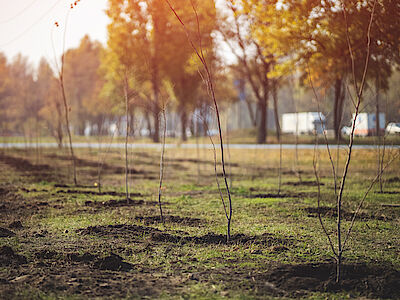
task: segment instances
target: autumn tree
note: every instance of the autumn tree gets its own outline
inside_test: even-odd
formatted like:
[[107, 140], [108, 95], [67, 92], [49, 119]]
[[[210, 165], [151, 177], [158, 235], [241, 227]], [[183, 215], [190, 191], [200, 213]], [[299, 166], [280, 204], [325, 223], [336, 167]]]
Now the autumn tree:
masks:
[[35, 92], [34, 71], [33, 67], [28, 61], [28, 59], [20, 54], [18, 54], [12, 61], [9, 67], [9, 75], [11, 92], [8, 104], [9, 116], [9, 124], [14, 131], [24, 135], [24, 137], [33, 138], [37, 129], [38, 114], [42, 104], [40, 99]]
[[64, 135], [63, 128], [63, 112], [61, 95], [57, 79], [53, 71], [48, 63], [45, 59], [41, 59], [37, 72], [36, 86], [37, 94], [42, 100], [43, 105], [40, 109], [39, 114], [41, 118], [44, 121], [50, 135], [52, 135], [55, 139], [59, 148], [61, 149]]
[[85, 36], [81, 41], [77, 48], [66, 51], [65, 56], [65, 67], [64, 72], [65, 88], [68, 100], [70, 98], [71, 114], [71, 123], [73, 124], [76, 134], [83, 135], [85, 128], [88, 124], [94, 125], [98, 128], [102, 126], [103, 115], [101, 103], [98, 96], [102, 83], [102, 79], [99, 73], [100, 59], [102, 48], [101, 44], [95, 41], [91, 41], [89, 37]]
[[[150, 87], [151, 94], [146, 93], [149, 108], [153, 116], [154, 121], [153, 126], [154, 130], [153, 135], [153, 141], [159, 142], [159, 133], [160, 93], [163, 75], [164, 45], [164, 34], [167, 23], [168, 12], [164, 1], [160, 0], [137, 0], [131, 1], [109, 0], [109, 4], [107, 13], [111, 20], [108, 29], [109, 34], [108, 45], [110, 55], [120, 69], [123, 69], [122, 73], [127, 71], [129, 76], [134, 78], [134, 82], [141, 82], [135, 86], [135, 91], [143, 87]], [[122, 78], [121, 72], [115, 72]]]
[[[309, 0], [301, 2], [293, 0], [261, 2], [253, 0], [245, 0], [244, 2], [245, 11], [253, 17], [252, 31], [258, 42], [262, 45], [268, 46], [275, 53], [280, 53], [284, 60], [276, 69], [277, 73], [284, 74], [289, 70], [297, 69], [305, 73], [310, 72], [312, 79], [316, 86], [327, 91], [330, 87], [333, 91], [333, 123], [335, 135], [339, 139], [341, 135], [340, 130], [347, 87], [347, 79], [351, 71], [351, 62], [347, 41], [349, 37], [353, 46], [353, 55], [356, 67], [362, 64], [365, 54], [365, 36], [362, 30], [368, 22], [371, 9], [369, 3], [356, 0], [342, 2], [338, 1], [313, 1]], [[377, 3], [377, 16], [372, 27], [371, 36], [375, 42], [371, 47], [371, 68], [376, 63], [386, 61], [396, 53], [396, 46], [398, 42], [396, 22], [399, 11], [398, 1], [384, 0]], [[343, 13], [343, 3], [348, 9], [346, 19]], [[383, 73], [384, 66], [380, 64], [378, 68]], [[361, 73], [362, 69], [356, 70], [357, 74]]]
[[250, 116], [253, 121], [257, 126], [257, 143], [266, 143], [267, 133], [269, 99], [272, 87], [272, 83], [269, 74], [275, 61], [275, 57], [267, 46], [260, 43], [251, 32], [252, 15], [247, 13], [242, 6], [233, 3], [233, 1], [227, 1], [227, 12], [220, 16], [219, 29], [224, 41], [236, 58], [238, 62], [234, 69], [239, 75], [239, 77], [247, 81], [257, 102], [258, 119], [257, 115], [248, 104]]
[[194, 111], [197, 102], [197, 97], [199, 93], [198, 88], [202, 84], [201, 80], [204, 75], [199, 75], [201, 66], [192, 47], [187, 41], [187, 33], [191, 36], [196, 44], [201, 45], [202, 51], [210, 65], [215, 60], [213, 39], [211, 35], [216, 25], [216, 12], [214, 0], [208, 0], [206, 1], [192, 1], [188, 4], [181, 1], [171, 1], [178, 14], [182, 16], [182, 20], [186, 25], [187, 32], [181, 29], [178, 19], [169, 12], [162, 35], [163, 50], [165, 58], [162, 62], [165, 76], [169, 79], [173, 88], [178, 104], [178, 111], [181, 121], [181, 136], [183, 140], [187, 140], [186, 131], [188, 124], [189, 114]]
[[4, 54], [0, 52], [0, 126], [3, 135], [7, 133], [7, 123], [8, 119], [7, 114], [8, 105], [7, 101], [11, 91], [10, 88], [9, 66], [6, 58]]

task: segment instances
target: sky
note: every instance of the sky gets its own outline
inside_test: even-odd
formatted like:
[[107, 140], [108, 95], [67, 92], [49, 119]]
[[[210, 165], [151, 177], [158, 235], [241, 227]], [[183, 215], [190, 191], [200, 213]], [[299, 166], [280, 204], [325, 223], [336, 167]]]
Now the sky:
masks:
[[[29, 62], [37, 66], [42, 56], [49, 61], [49, 63], [54, 64], [55, 58], [54, 52], [56, 53], [56, 57], [59, 58], [63, 49], [63, 42], [64, 30], [66, 34], [65, 43], [65, 49], [73, 48], [78, 46], [80, 41], [87, 33], [91, 39], [100, 41], [101, 43], [106, 44], [107, 38], [107, 26], [109, 20], [105, 13], [107, 6], [107, 0], [80, 0], [74, 8], [70, 9], [73, 0], [0, 0], [0, 52], [3, 52], [9, 60], [19, 53], [28, 57]], [[69, 19], [65, 27], [67, 14]], [[54, 26], [57, 21], [60, 27]]]

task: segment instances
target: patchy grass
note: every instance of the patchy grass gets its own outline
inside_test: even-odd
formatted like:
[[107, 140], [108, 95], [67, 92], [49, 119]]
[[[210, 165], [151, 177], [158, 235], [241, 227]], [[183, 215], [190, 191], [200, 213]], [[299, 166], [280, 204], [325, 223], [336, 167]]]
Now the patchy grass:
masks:
[[[230, 150], [231, 164], [227, 166], [231, 173], [233, 202], [232, 241], [227, 245], [225, 241], [226, 222], [215, 181], [213, 155], [210, 150], [200, 149], [200, 154], [190, 149], [167, 149], [163, 198], [166, 223], [161, 225], [158, 215], [157, 197], [159, 154], [156, 150], [135, 150], [130, 153], [130, 181], [131, 201], [126, 203], [124, 193], [124, 164], [122, 153], [116, 150], [98, 153], [98, 149], [77, 149], [79, 186], [72, 186], [69, 154], [52, 149], [41, 149], [39, 158], [35, 153], [20, 149], [0, 153], [0, 227], [15, 234], [0, 238], [0, 298], [70, 299], [107, 298], [218, 299], [222, 298], [253, 299], [304, 297], [309, 299], [361, 297], [378, 298], [399, 298], [400, 238], [398, 230], [400, 223], [400, 208], [383, 206], [381, 204], [397, 204], [400, 192], [399, 161], [394, 162], [385, 175], [385, 193], [378, 193], [377, 188], [372, 190], [355, 225], [344, 260], [348, 273], [340, 286], [331, 281], [334, 274], [330, 249], [317, 218], [316, 207], [317, 191], [312, 165], [312, 150], [299, 150], [300, 160], [296, 171], [294, 161], [294, 150], [284, 150], [281, 194], [277, 195], [279, 156], [278, 150]], [[371, 150], [355, 150], [344, 198], [344, 228], [349, 226], [352, 213], [376, 172], [375, 163], [376, 153]], [[332, 175], [325, 151], [320, 150], [321, 198], [322, 214], [327, 228], [334, 238], [336, 219]], [[98, 157], [106, 158], [101, 170], [101, 192], [98, 191]], [[340, 153], [339, 165], [343, 167], [345, 151]], [[301, 171], [302, 183], [297, 176], [297, 171]]]

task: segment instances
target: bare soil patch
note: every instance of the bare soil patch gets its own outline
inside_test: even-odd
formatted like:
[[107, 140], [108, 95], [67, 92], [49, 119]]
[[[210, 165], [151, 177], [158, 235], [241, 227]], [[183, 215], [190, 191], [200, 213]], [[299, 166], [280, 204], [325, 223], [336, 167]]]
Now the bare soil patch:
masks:
[[11, 266], [16, 266], [24, 264], [28, 263], [26, 257], [22, 256], [23, 255], [16, 254], [12, 248], [7, 246], [3, 246], [1, 247], [0, 248], [0, 267]]
[[[393, 219], [393, 216], [391, 214], [389, 215], [382, 212], [381, 214], [373, 213], [369, 214], [364, 212], [359, 212], [356, 218], [359, 220], [364, 220], [364, 221], [372, 219], [384, 221]], [[331, 207], [321, 206], [319, 209], [320, 213], [322, 217], [326, 217], [337, 218], [337, 210], [335, 207]], [[307, 207], [303, 209], [309, 213], [307, 217], [318, 217], [318, 207]], [[350, 221], [352, 220], [354, 213], [354, 212], [349, 211], [342, 209], [342, 211], [341, 215], [343, 219]]]
[[249, 194], [245, 197], [250, 198], [297, 198], [312, 197], [316, 195], [316, 193], [296, 192], [283, 192], [279, 193], [257, 193]]
[[386, 184], [387, 183], [399, 183], [400, 181], [400, 177], [396, 176], [394, 177], [392, 177], [385, 179]]
[[93, 201], [89, 200], [85, 202], [85, 206], [96, 207], [118, 207], [133, 206], [148, 205], [152, 206], [157, 205], [157, 202], [153, 201], [148, 201], [131, 199], [130, 198], [128, 202], [126, 199], [114, 200], [116, 199], [112, 199], [110, 200], [101, 202], [97, 201]]
[[0, 227], [0, 237], [10, 237], [15, 236], [15, 233], [12, 231], [5, 228]]
[[379, 191], [374, 192], [377, 194], [384, 194], [393, 195], [400, 194], [400, 192], [396, 191], [381, 191], [383, 192]]
[[[198, 218], [184, 217], [177, 216], [173, 215], [165, 215], [164, 217], [163, 215], [164, 221], [164, 222], [168, 223], [172, 223], [189, 226], [203, 226], [208, 223], [204, 220]], [[161, 222], [161, 217], [159, 216], [136, 216], [135, 219], [142, 222], [146, 225], [160, 224]]]
[[336, 283], [336, 264], [332, 263], [324, 264], [283, 265], [275, 268], [266, 274], [261, 276], [258, 280], [264, 280], [273, 284], [279, 289], [290, 292], [291, 295], [301, 296], [306, 291], [335, 292], [345, 291], [350, 293], [353, 297], [362, 296], [372, 298], [389, 298], [394, 299], [400, 297], [400, 287], [399, 283], [400, 277], [400, 272], [389, 267], [363, 264], [344, 264], [342, 270], [342, 278], [340, 283]]
[[[318, 183], [315, 181], [295, 181], [291, 182], [287, 182], [283, 184], [294, 186], [318, 186]], [[325, 184], [320, 182], [319, 185], [322, 186]]]
[[[69, 194], [83, 194], [90, 195], [105, 196], [103, 195], [114, 196], [125, 197], [126, 194], [124, 193], [113, 191], [102, 192], [87, 190], [67, 189], [69, 190], [58, 190], [57, 193], [60, 194], [64, 194], [62, 193]], [[138, 197], [143, 195], [140, 193], [131, 193], [129, 194], [133, 197]]]
[[35, 179], [36, 181], [40, 181], [44, 180], [49, 181], [62, 181], [63, 177], [61, 174], [56, 174], [55, 170], [50, 165], [46, 164], [32, 164], [29, 160], [19, 157], [10, 156], [2, 153], [0, 155], [0, 161], [10, 166], [19, 172], [27, 175], [30, 177]]
[[[184, 232], [175, 232], [171, 233], [160, 230], [156, 228], [144, 226], [123, 224], [118, 225], [98, 226], [92, 226], [77, 230], [78, 233], [83, 234], [92, 234], [106, 237], [122, 237], [126, 239], [142, 239], [144, 235], [149, 235], [145, 238], [156, 242], [185, 244], [190, 243], [208, 245], [226, 244], [226, 235], [221, 234], [209, 233], [202, 236], [191, 236]], [[243, 234], [236, 234], [232, 235], [229, 244], [256, 244], [268, 246], [281, 245], [289, 245], [293, 243], [293, 240], [289, 238], [285, 239], [278, 238], [271, 234], [267, 233], [259, 236], [250, 236]]]

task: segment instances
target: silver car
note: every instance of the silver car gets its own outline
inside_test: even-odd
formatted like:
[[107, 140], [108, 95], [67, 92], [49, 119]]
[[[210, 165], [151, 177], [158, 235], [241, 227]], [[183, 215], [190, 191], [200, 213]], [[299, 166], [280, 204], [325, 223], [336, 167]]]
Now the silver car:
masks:
[[389, 134], [400, 134], [400, 123], [396, 123], [392, 122], [393, 123], [388, 123], [388, 124], [386, 128], [386, 133]]

